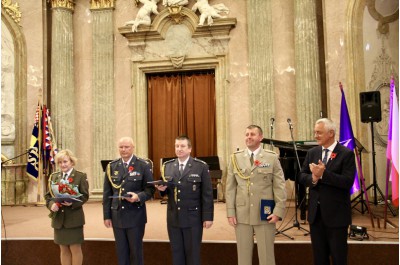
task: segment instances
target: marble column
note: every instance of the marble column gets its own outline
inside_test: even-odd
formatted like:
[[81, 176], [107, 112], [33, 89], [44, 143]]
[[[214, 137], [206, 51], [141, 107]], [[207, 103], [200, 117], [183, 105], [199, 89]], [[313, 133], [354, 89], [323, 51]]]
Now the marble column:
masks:
[[51, 60], [51, 112], [53, 127], [57, 144], [59, 149], [63, 149], [67, 148], [71, 150], [75, 153], [75, 125], [74, 98], [75, 94], [74, 81], [73, 43], [73, 4], [68, 1], [61, 1], [52, 0], [52, 25]]
[[116, 148], [116, 144], [113, 140], [115, 135], [114, 112], [114, 62], [113, 29], [114, 25], [113, 21], [114, 1], [91, 1], [92, 23], [92, 40], [93, 44], [92, 51], [93, 55], [92, 76], [93, 113], [92, 144], [92, 158], [93, 180], [91, 194], [91, 199], [102, 199], [104, 175], [100, 161], [114, 159]]
[[295, 59], [296, 81], [296, 105], [297, 119], [296, 124], [298, 140], [310, 140], [314, 139], [313, 134], [314, 122], [320, 117], [321, 105], [321, 87], [319, 70], [318, 39], [316, 13], [316, 5], [314, 0], [296, 0], [295, 3]]
[[248, 0], [247, 5], [248, 33], [249, 57], [249, 87], [250, 95], [251, 117], [251, 122], [258, 125], [262, 128], [267, 128], [269, 124], [270, 118], [275, 116], [275, 101], [273, 83], [273, 70], [272, 25], [271, 0]]

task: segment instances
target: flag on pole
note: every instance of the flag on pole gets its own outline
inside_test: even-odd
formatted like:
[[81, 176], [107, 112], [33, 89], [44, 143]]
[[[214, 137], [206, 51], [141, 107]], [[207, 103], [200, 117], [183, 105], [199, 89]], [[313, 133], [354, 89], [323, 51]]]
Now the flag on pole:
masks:
[[392, 202], [394, 206], [399, 206], [399, 113], [397, 97], [395, 87], [394, 80], [392, 76], [390, 83], [390, 104], [389, 121], [388, 130], [387, 153], [387, 159], [391, 160], [391, 165], [390, 178], [392, 182]]
[[[347, 105], [343, 88], [341, 83], [339, 83], [339, 85], [342, 95], [341, 101], [340, 122], [340, 133], [339, 142], [346, 147], [351, 150], [354, 151], [354, 150], [356, 146], [352, 128], [350, 117], [348, 111]], [[356, 170], [354, 178], [354, 182], [350, 192], [350, 194], [352, 194], [360, 190], [358, 175], [357, 171]]]
[[27, 172], [28, 176], [32, 178], [32, 179], [36, 181], [38, 179], [39, 175], [40, 152], [39, 150], [40, 144], [40, 122], [41, 110], [41, 106], [38, 104], [35, 115], [35, 121], [32, 132], [29, 153], [28, 152]]
[[58, 151], [53, 131], [50, 113], [50, 110], [44, 104], [43, 109], [43, 150], [44, 162], [45, 168], [54, 165], [54, 158]]

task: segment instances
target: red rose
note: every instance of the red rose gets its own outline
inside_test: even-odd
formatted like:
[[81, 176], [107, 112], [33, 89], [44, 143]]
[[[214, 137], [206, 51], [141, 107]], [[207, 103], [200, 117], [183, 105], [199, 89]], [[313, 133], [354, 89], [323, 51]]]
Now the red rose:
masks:
[[337, 153], [332, 153], [330, 157], [332, 160], [337, 156]]
[[71, 183], [73, 182], [73, 178], [69, 177], [71, 178], [68, 178], [68, 182]]
[[129, 166], [128, 171], [131, 172], [135, 169], [134, 168], [133, 166]]

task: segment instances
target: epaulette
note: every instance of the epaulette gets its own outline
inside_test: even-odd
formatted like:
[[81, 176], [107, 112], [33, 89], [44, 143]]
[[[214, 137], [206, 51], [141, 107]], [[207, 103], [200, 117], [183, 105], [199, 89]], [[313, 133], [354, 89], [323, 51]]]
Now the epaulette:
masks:
[[277, 153], [273, 151], [265, 149], [263, 150], [265, 151], [276, 155]]
[[149, 159], [145, 158], [137, 157], [137, 160], [141, 161], [147, 164], [149, 164], [149, 162], [150, 164]]
[[194, 158], [194, 161], [200, 162], [206, 165], [208, 164], [202, 160], [198, 159], [199, 158]]
[[84, 172], [80, 171], [75, 169], [75, 171], [80, 173], [85, 174]]
[[244, 149], [240, 150], [238, 150], [233, 153], [235, 154], [244, 152]]
[[163, 165], [167, 165], [165, 164], [175, 161], [175, 157], [174, 159], [169, 160], [163, 163]]
[[52, 172], [50, 175], [50, 176], [61, 173], [61, 171], [54, 171], [56, 172]]
[[108, 163], [111, 164], [117, 162], [121, 159], [119, 158], [117, 159], [116, 159]]

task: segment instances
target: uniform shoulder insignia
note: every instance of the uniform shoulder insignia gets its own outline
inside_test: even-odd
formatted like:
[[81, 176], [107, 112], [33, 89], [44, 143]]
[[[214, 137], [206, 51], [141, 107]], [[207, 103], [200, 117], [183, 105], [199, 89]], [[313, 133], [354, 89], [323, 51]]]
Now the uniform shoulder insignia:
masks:
[[175, 161], [175, 158], [164, 162], [163, 165], [164, 165], [171, 162]]
[[270, 150], [265, 149], [263, 150], [269, 153], [276, 154], [278, 153], [275, 152]]
[[145, 158], [137, 157], [138, 160], [143, 162], [147, 164], [151, 163], [150, 162], [150, 159], [149, 158]]
[[118, 162], [120, 159], [118, 159], [120, 158], [116, 159], [108, 163], [110, 164]]
[[50, 174], [52, 175], [49, 176], [52, 176], [60, 173], [60, 171], [56, 171]]
[[244, 152], [244, 148], [243, 150], [238, 150], [233, 153], [235, 154]]
[[195, 159], [193, 160], [204, 164], [206, 165], [208, 164], [204, 161], [197, 158], [193, 158]]

